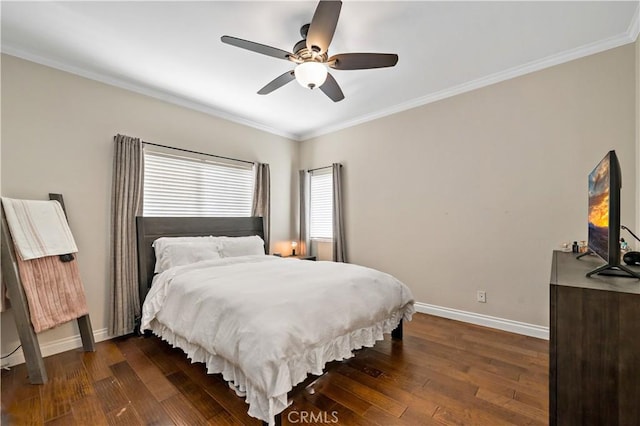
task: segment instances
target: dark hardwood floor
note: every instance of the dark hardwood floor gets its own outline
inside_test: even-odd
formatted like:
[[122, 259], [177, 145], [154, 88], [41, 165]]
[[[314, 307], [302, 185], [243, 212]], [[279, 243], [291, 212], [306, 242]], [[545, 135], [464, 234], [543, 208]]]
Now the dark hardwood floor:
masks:
[[[404, 342], [393, 342], [388, 338], [374, 347], [361, 350], [351, 359], [330, 364], [328, 372], [309, 389], [302, 389], [293, 396], [293, 404], [282, 414], [283, 425], [320, 424], [363, 425], [411, 425], [452, 424], [461, 425], [548, 424], [548, 341], [541, 340], [417, 313], [413, 321], [405, 324]], [[226, 384], [219, 375], [206, 375], [203, 364], [191, 364], [181, 350], [172, 348], [157, 338], [129, 337], [98, 343], [96, 353], [84, 353], [80, 349], [45, 358], [49, 381], [46, 385], [29, 385], [24, 364], [1, 373], [2, 425], [205, 425], [261, 425], [246, 414], [248, 406]]]

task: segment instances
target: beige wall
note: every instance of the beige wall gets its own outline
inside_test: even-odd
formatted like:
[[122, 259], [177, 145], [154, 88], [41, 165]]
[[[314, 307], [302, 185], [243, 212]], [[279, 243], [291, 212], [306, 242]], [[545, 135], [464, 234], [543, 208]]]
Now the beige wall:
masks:
[[[298, 143], [287, 139], [157, 100], [9, 56], [2, 55], [2, 136], [1, 192], [4, 197], [45, 199], [50, 191], [64, 194], [71, 227], [78, 245], [80, 268], [86, 291], [94, 332], [106, 328], [108, 324], [109, 276], [109, 221], [113, 147], [112, 137], [118, 133], [139, 137], [147, 141], [242, 159], [270, 163], [272, 192], [272, 249], [278, 251], [293, 236], [291, 198], [296, 183], [292, 180], [298, 156]], [[17, 344], [17, 333], [10, 313], [2, 313], [2, 354], [12, 350]], [[78, 334], [75, 324], [67, 324], [39, 335], [41, 344]]]
[[[640, 229], [640, 201], [636, 171], [640, 164], [640, 126], [635, 116], [640, 104], [631, 88], [640, 84], [639, 42], [626, 46], [301, 143], [300, 143], [2, 54], [1, 192], [2, 196], [45, 199], [48, 192], [63, 192], [68, 207], [70, 222], [80, 249], [79, 260], [95, 331], [107, 328], [109, 291], [108, 266], [112, 136], [119, 132], [157, 143], [272, 164], [272, 252], [289, 252], [297, 210], [297, 169], [344, 163], [348, 250], [351, 261], [390, 272], [409, 284], [420, 302], [542, 325], [548, 324], [548, 283], [551, 252], [560, 242], [586, 238], [586, 174], [609, 149], [617, 149], [623, 170], [623, 223], [631, 223], [638, 209], [636, 221]], [[2, 354], [18, 345], [10, 312], [2, 314]], [[40, 335], [41, 344], [77, 335], [76, 325], [68, 324]], [[474, 302], [477, 289], [487, 290], [487, 305]]]
[[[548, 293], [551, 253], [563, 241], [586, 240], [587, 174], [610, 149], [616, 149], [623, 169], [622, 224], [635, 221], [636, 192], [635, 109], [635, 45], [629, 45], [605, 52], [303, 142], [300, 163], [308, 169], [340, 162], [344, 165], [346, 235], [349, 260], [389, 272], [408, 284], [419, 302], [499, 317], [543, 326], [548, 325]], [[487, 304], [476, 303], [476, 290], [487, 290]]]

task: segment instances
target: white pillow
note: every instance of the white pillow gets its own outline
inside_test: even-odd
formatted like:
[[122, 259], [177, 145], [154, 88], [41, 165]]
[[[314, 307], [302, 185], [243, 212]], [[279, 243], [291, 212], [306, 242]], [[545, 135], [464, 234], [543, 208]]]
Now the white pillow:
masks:
[[247, 236], [245, 237], [211, 237], [218, 241], [220, 245], [220, 255], [223, 257], [232, 257], [254, 255], [265, 255], [264, 242], [259, 236]]
[[173, 242], [169, 244], [163, 244], [161, 250], [156, 250], [156, 264], [155, 272], [160, 273], [176, 266], [180, 266], [206, 260], [220, 259], [219, 247], [218, 243], [208, 240], [209, 241], [185, 242]]
[[213, 241], [213, 237], [209, 236], [199, 236], [197, 237], [161, 237], [155, 240], [152, 244], [152, 246], [155, 250], [156, 254], [160, 252], [168, 245], [178, 243], [192, 242], [196, 243], [201, 242], [209, 242]]

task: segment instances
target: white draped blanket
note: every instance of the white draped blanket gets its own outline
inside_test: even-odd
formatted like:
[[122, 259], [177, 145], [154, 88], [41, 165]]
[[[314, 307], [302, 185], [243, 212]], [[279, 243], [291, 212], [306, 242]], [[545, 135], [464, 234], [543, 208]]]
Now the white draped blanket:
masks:
[[310, 373], [321, 374], [326, 362], [352, 357], [352, 350], [372, 345], [396, 327], [401, 319], [410, 320], [414, 311], [412, 294], [405, 285], [390, 275], [371, 269], [351, 264], [284, 259], [270, 256], [242, 256], [201, 262], [173, 268], [157, 276], [143, 306], [142, 328], [152, 330], [173, 345], [181, 347], [194, 362], [205, 362], [210, 373], [220, 373], [240, 391], [245, 393], [250, 415], [273, 424], [273, 417], [287, 407], [287, 393]]
[[17, 252], [22, 260], [29, 260], [49, 256], [76, 253], [78, 250], [60, 203], [56, 201], [21, 200], [2, 197], [2, 201], [8, 226]]

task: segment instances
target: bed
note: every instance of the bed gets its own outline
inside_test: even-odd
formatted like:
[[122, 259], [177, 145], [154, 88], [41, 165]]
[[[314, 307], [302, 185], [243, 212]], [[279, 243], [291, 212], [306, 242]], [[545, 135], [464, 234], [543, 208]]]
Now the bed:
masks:
[[[321, 375], [326, 362], [352, 357], [355, 349], [372, 346], [386, 334], [391, 332], [395, 338], [402, 338], [402, 320], [410, 320], [414, 311], [412, 294], [406, 286], [392, 276], [369, 268], [343, 263], [306, 261], [266, 255], [262, 244], [263, 231], [261, 218], [170, 218], [138, 217], [137, 221], [140, 292], [143, 303], [141, 328], [152, 332], [172, 345], [181, 348], [193, 362], [205, 362], [208, 374], [220, 373], [238, 395], [244, 397], [249, 405], [248, 414], [270, 425], [276, 424], [276, 417], [288, 407], [287, 394], [310, 375]], [[175, 252], [162, 247], [173, 247], [189, 253], [187, 257], [174, 256]], [[169, 251], [171, 262], [166, 262]]]

